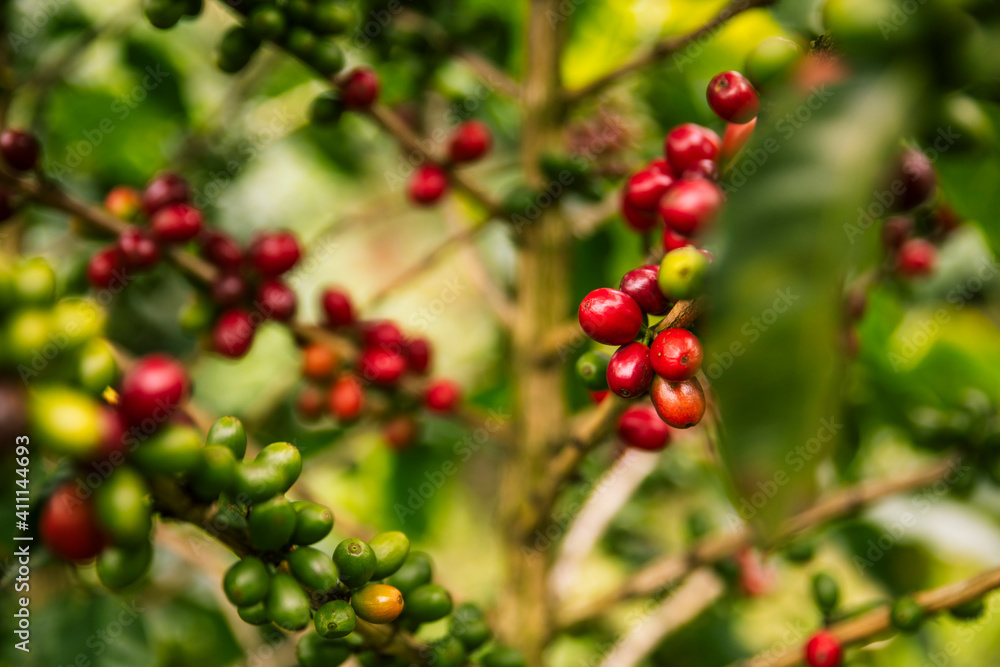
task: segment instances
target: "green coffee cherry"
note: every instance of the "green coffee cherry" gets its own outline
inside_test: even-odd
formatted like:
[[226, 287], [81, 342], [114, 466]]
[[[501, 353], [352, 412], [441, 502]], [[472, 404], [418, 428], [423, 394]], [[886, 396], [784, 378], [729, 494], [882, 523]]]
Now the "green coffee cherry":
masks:
[[283, 41], [285, 48], [291, 53], [301, 59], [307, 61], [313, 56], [318, 42], [317, 38], [313, 32], [304, 28], [296, 28], [290, 29]]
[[949, 609], [949, 614], [954, 618], [958, 620], [968, 621], [975, 620], [982, 616], [985, 610], [985, 605], [982, 598], [978, 598], [957, 605]]
[[468, 651], [474, 651], [490, 639], [491, 632], [479, 608], [470, 603], [464, 603], [456, 608], [450, 620], [449, 633], [458, 639]]
[[236, 466], [236, 479], [235, 486], [240, 502], [246, 501], [253, 504], [265, 501], [281, 493], [283, 485], [283, 475], [276, 469], [270, 466], [253, 463], [244, 463]]
[[295, 529], [296, 513], [290, 502], [282, 495], [277, 495], [268, 500], [253, 506], [248, 517], [248, 528], [251, 544], [257, 549], [263, 551], [271, 551], [279, 549], [288, 543]]
[[50, 311], [37, 309], [26, 309], [16, 312], [6, 323], [3, 338], [5, 349], [4, 356], [16, 365], [22, 365], [31, 370], [35, 370], [37, 361], [42, 370], [49, 365], [42, 353], [48, 345], [57, 350], [54, 339], [56, 332]]
[[350, 588], [357, 588], [371, 580], [376, 568], [376, 557], [374, 552], [368, 544], [357, 538], [349, 538], [338, 544], [333, 553], [333, 560], [337, 567], [341, 581]]
[[433, 568], [433, 560], [424, 552], [415, 551], [409, 553], [400, 569], [387, 579], [387, 583], [400, 590], [406, 596], [415, 589], [431, 581]]
[[202, 12], [204, 3], [203, 0], [184, 0], [180, 3], [183, 5], [183, 12], [185, 16], [196, 17]]
[[445, 617], [452, 611], [453, 603], [449, 592], [441, 586], [436, 584], [424, 584], [405, 595], [407, 617], [421, 623], [431, 622]]
[[695, 298], [701, 294], [709, 265], [707, 257], [698, 249], [691, 246], [680, 248], [672, 250], [665, 255], [661, 263], [658, 279], [658, 285], [662, 293], [672, 301], [677, 301]]
[[445, 636], [431, 643], [430, 648], [431, 654], [430, 663], [438, 667], [461, 667], [466, 664], [466, 654], [464, 646], [456, 637], [449, 635]]
[[918, 630], [925, 616], [924, 608], [909, 597], [904, 597], [895, 601], [891, 609], [890, 617], [893, 625], [901, 631], [911, 633]]
[[314, 99], [310, 109], [310, 118], [313, 123], [320, 125], [334, 124], [339, 121], [343, 113], [344, 109], [343, 105], [335, 94], [331, 93], [323, 93]]
[[340, 34], [347, 30], [354, 22], [354, 16], [352, 10], [347, 4], [333, 0], [321, 0], [312, 7], [310, 19], [310, 26], [319, 34]]
[[217, 53], [217, 65], [222, 72], [233, 73], [240, 71], [248, 64], [259, 47], [259, 42], [247, 29], [240, 27], [232, 27], [225, 33], [219, 43]]
[[137, 447], [131, 459], [140, 469], [149, 474], [184, 474], [194, 469], [201, 461], [202, 438], [197, 430], [187, 426], [176, 424], [168, 424]]
[[22, 306], [36, 306], [43, 307], [52, 305], [56, 299], [57, 283], [55, 273], [46, 261], [38, 256], [27, 260], [17, 266], [13, 275], [14, 296], [18, 304]]
[[120, 466], [96, 491], [94, 497], [95, 510], [100, 523], [114, 539], [115, 544], [133, 545], [147, 542], [152, 523], [150, 493], [144, 478], [130, 466]]
[[0, 258], [0, 314], [12, 309], [16, 301], [14, 283], [14, 268], [7, 262]]
[[152, 558], [152, 550], [150, 542], [146, 540], [135, 545], [128, 546], [112, 545], [105, 548], [98, 557], [96, 561], [96, 570], [99, 580], [108, 588], [114, 591], [120, 590], [139, 580], [148, 571]]
[[253, 605], [237, 607], [237, 612], [240, 618], [245, 622], [252, 625], [263, 625], [270, 622], [264, 602], [259, 602]]
[[480, 662], [483, 667], [525, 667], [526, 661], [523, 655], [517, 650], [513, 648], [504, 646], [496, 646], [483, 656]]
[[175, 0], [144, 0], [144, 12], [151, 25], [159, 29], [165, 30], [171, 28], [178, 23], [184, 13], [185, 5]]
[[292, 631], [301, 630], [307, 626], [311, 618], [311, 613], [309, 597], [297, 582], [289, 575], [282, 573], [277, 573], [272, 578], [266, 602], [266, 612], [271, 621], [281, 628]]
[[115, 384], [119, 375], [118, 365], [109, 344], [103, 339], [96, 338], [87, 342], [78, 353], [77, 360], [77, 380], [82, 388], [92, 395], [100, 395], [106, 388]]
[[335, 564], [325, 553], [310, 547], [298, 547], [287, 555], [286, 559], [291, 573], [300, 583], [316, 592], [325, 593], [332, 591], [338, 584], [338, 574]]
[[247, 24], [247, 28], [254, 37], [261, 40], [275, 40], [285, 33], [287, 22], [284, 14], [277, 8], [273, 6], [262, 6], [251, 11]]
[[404, 606], [403, 596], [398, 589], [386, 584], [368, 584], [352, 593], [351, 604], [358, 617], [371, 623], [378, 624], [390, 623], [396, 619], [403, 610]]
[[533, 189], [526, 185], [519, 185], [505, 195], [502, 202], [504, 210], [508, 212], [511, 216], [521, 216], [530, 217], [534, 212], [536, 215], [538, 193]]
[[800, 539], [786, 546], [784, 554], [788, 561], [797, 564], [803, 564], [809, 562], [815, 556], [815, 546], [810, 540]]
[[316, 543], [326, 537], [330, 532], [334, 524], [334, 517], [330, 509], [322, 505], [307, 501], [295, 501], [291, 504], [297, 513], [296, 527], [292, 537], [292, 543], [299, 545], [307, 545]]
[[761, 42], [748, 54], [746, 64], [746, 76], [757, 89], [762, 90], [788, 80], [793, 71], [803, 58], [803, 52], [799, 45], [792, 41], [781, 37], [771, 37]]
[[338, 44], [330, 40], [319, 40], [316, 45], [313, 53], [309, 60], [309, 64], [324, 76], [330, 76], [339, 72], [343, 69], [345, 62], [345, 57], [343, 52]]
[[196, 496], [204, 500], [210, 500], [218, 497], [221, 493], [231, 491], [235, 486], [238, 465], [232, 451], [226, 447], [219, 445], [204, 446], [200, 451], [201, 460], [188, 477], [189, 485]]
[[287, 18], [293, 21], [301, 23], [308, 24], [311, 11], [312, 0], [287, 0], [282, 4], [282, 8]]
[[101, 443], [101, 430], [99, 406], [96, 402], [84, 395], [71, 390], [59, 387], [38, 388], [29, 394], [28, 411], [36, 441], [42, 443], [50, 453], [77, 458], [89, 458], [97, 452]]
[[836, 608], [839, 602], [840, 595], [838, 583], [828, 574], [824, 572], [815, 574], [812, 580], [812, 591], [814, 600], [817, 606], [824, 615], [829, 616]]
[[325, 639], [314, 633], [307, 633], [300, 638], [296, 646], [296, 657], [301, 667], [336, 667], [346, 661], [352, 654], [350, 645], [342, 641], [333, 641]]
[[710, 518], [706, 512], [702, 510], [693, 510], [687, 517], [687, 531], [689, 536], [693, 541], [701, 538], [710, 532], [713, 526]]
[[52, 323], [55, 334], [60, 338], [62, 347], [68, 350], [76, 350], [103, 333], [106, 316], [96, 303], [78, 298], [67, 298], [58, 302], [52, 309]]
[[378, 534], [368, 542], [376, 557], [376, 567], [372, 578], [377, 580], [386, 578], [400, 569], [409, 553], [410, 541], [404, 533], [397, 531], [391, 531]]
[[211, 426], [206, 438], [205, 446], [220, 445], [229, 448], [233, 453], [236, 459], [240, 461], [244, 458], [247, 445], [247, 438], [245, 430], [241, 421], [235, 417], [226, 416], [220, 418]]
[[607, 378], [607, 368], [610, 361], [610, 355], [602, 351], [592, 350], [583, 354], [576, 363], [576, 371], [586, 387], [594, 392], [608, 389]]
[[317, 634], [321, 637], [327, 639], [334, 639], [344, 637], [353, 632], [356, 626], [356, 614], [351, 604], [344, 600], [333, 600], [323, 605], [315, 612], [314, 623]]
[[223, 588], [227, 598], [235, 605], [243, 607], [254, 605], [265, 600], [270, 587], [270, 573], [262, 561], [256, 557], [248, 556], [231, 566], [224, 575]]
[[590, 180], [584, 161], [566, 154], [547, 152], [540, 157], [539, 165], [543, 173], [549, 181], [566, 184], [568, 188], [575, 189]]
[[295, 482], [301, 473], [302, 467], [301, 454], [295, 446], [286, 442], [277, 442], [264, 447], [252, 463], [259, 465], [269, 466], [279, 474], [281, 481], [281, 492], [287, 491]]

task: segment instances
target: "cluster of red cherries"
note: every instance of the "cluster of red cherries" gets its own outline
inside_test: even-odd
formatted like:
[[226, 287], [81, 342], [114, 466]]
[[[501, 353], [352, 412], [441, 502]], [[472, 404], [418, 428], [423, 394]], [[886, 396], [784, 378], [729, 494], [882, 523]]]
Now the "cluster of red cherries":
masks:
[[[448, 145], [448, 163], [453, 164], [469, 163], [481, 159], [490, 149], [493, 142], [492, 133], [486, 124], [477, 120], [468, 120], [460, 124], [451, 135]], [[428, 162], [415, 170], [408, 184], [408, 196], [413, 203], [423, 206], [433, 205], [443, 197], [449, 186], [448, 170], [442, 165]]]

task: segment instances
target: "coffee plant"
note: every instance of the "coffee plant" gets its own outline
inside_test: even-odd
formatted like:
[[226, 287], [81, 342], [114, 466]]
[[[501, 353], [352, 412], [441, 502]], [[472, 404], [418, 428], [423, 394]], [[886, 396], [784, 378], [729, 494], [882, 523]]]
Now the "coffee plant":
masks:
[[945, 665], [983, 667], [996, 664], [1000, 472], [1000, 340], [996, 251], [1000, 246], [1000, 12], [991, 0], [680, 0], [670, 3], [327, 0], [150, 0], [43, 2], [2, 3], [0, 11], [0, 442], [4, 524], [0, 665], [225, 665], [529, 667]]

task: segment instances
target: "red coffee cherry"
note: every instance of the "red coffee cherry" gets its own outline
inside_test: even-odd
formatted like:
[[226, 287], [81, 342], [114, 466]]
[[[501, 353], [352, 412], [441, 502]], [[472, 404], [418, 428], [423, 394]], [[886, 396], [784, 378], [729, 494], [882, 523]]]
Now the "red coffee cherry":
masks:
[[424, 393], [424, 403], [429, 411], [443, 413], [449, 413], [453, 412], [461, 400], [462, 393], [461, 388], [458, 384], [453, 381], [446, 379], [438, 379], [429, 384]]
[[621, 291], [608, 288], [600, 288], [589, 293], [580, 304], [578, 314], [580, 324], [586, 334], [597, 342], [609, 345], [623, 345], [634, 340], [641, 328], [643, 319], [641, 309], [634, 299]]
[[750, 138], [755, 128], [757, 120], [754, 119], [749, 122], [744, 124], [727, 124], [722, 140], [722, 145], [718, 159], [718, 163], [725, 165], [737, 155]]
[[681, 179], [685, 180], [698, 179], [706, 179], [712, 181], [718, 181], [718, 167], [715, 161], [711, 160], [699, 160], [688, 167], [682, 174]]
[[212, 333], [213, 348], [217, 353], [230, 358], [239, 358], [245, 355], [251, 347], [256, 330], [255, 324], [249, 312], [241, 308], [233, 308], [222, 313], [216, 320]]
[[928, 201], [934, 196], [937, 185], [937, 175], [930, 160], [923, 152], [908, 147], [897, 158], [894, 168], [892, 178], [886, 187], [895, 198], [892, 205], [893, 210], [904, 211], [915, 208]]
[[406, 415], [397, 415], [384, 423], [382, 427], [382, 433], [386, 440], [388, 445], [395, 451], [401, 451], [409, 447], [416, 439], [418, 431], [418, 425], [416, 421], [412, 416]]
[[648, 451], [658, 451], [663, 449], [669, 444], [670, 438], [669, 428], [658, 415], [652, 405], [629, 406], [619, 419], [617, 427], [618, 438], [627, 446]]
[[808, 641], [805, 647], [805, 659], [809, 667], [838, 667], [842, 664], [843, 656], [843, 650], [839, 641], [828, 631], [822, 630], [815, 633]]
[[407, 368], [406, 360], [400, 353], [382, 348], [365, 348], [361, 353], [358, 360], [358, 372], [362, 379], [378, 384], [385, 385], [396, 384]]
[[654, 373], [649, 356], [649, 347], [639, 342], [633, 342], [619, 347], [612, 356], [607, 369], [607, 377], [609, 390], [624, 398], [634, 398], [644, 393], [653, 381]]
[[116, 186], [109, 191], [104, 200], [104, 207], [108, 212], [117, 217], [124, 220], [130, 220], [134, 218], [142, 208], [142, 195], [136, 189], [126, 186]]
[[91, 498], [83, 499], [78, 496], [75, 482], [67, 482], [56, 489], [46, 502], [41, 513], [39, 527], [41, 539], [48, 550], [58, 557], [66, 560], [79, 561], [92, 559], [100, 553], [106, 544], [106, 540], [100, 529]]
[[654, 340], [650, 350], [651, 363], [656, 374], [673, 382], [680, 382], [690, 379], [696, 375], [702, 364], [703, 352], [702, 347], [697, 337], [686, 329], [678, 328], [670, 328], [659, 333]]
[[153, 239], [142, 229], [131, 224], [119, 234], [117, 245], [121, 258], [129, 268], [140, 270], [149, 268], [155, 265], [160, 257], [159, 247]]
[[159, 209], [152, 217], [150, 221], [150, 227], [154, 236], [160, 241], [170, 243], [179, 243], [189, 241], [198, 235], [202, 226], [202, 215], [199, 210], [187, 204], [181, 203], [167, 205]]
[[284, 231], [262, 233], [253, 241], [248, 250], [247, 257], [253, 268], [265, 277], [276, 277], [285, 273], [295, 266], [301, 258], [301, 251], [297, 240], [290, 232]]
[[303, 349], [303, 355], [302, 372], [305, 377], [315, 380], [324, 380], [330, 378], [337, 366], [338, 359], [336, 354], [329, 346], [319, 343], [311, 343]]
[[332, 415], [342, 422], [348, 422], [357, 418], [361, 413], [364, 407], [364, 395], [360, 384], [354, 376], [346, 375], [338, 379], [331, 387], [328, 399], [328, 406]]
[[426, 339], [420, 338], [416, 338], [408, 341], [404, 344], [404, 353], [411, 371], [417, 374], [425, 374], [429, 368], [431, 355], [431, 349], [430, 344]]
[[341, 101], [346, 108], [354, 110], [365, 110], [371, 107], [379, 95], [379, 80], [377, 74], [371, 68], [361, 67], [349, 73], [340, 85], [341, 93]]
[[325, 398], [322, 391], [317, 387], [310, 385], [303, 388], [300, 392], [296, 400], [296, 410], [302, 418], [308, 421], [314, 421], [322, 415], [326, 406]]
[[705, 411], [706, 405], [705, 396], [699, 381], [695, 378], [682, 382], [672, 382], [657, 375], [653, 380], [650, 390], [650, 394], [654, 406], [661, 419], [673, 428], [684, 429], [695, 425], [700, 421]]
[[925, 276], [933, 272], [936, 264], [937, 250], [933, 244], [925, 239], [919, 238], [914, 238], [906, 241], [899, 247], [897, 258], [897, 270], [903, 275], [909, 277], [916, 277]]
[[208, 261], [219, 268], [226, 271], [236, 271], [241, 267], [243, 259], [242, 251], [237, 243], [226, 234], [217, 230], [204, 230], [201, 241], [201, 255]]
[[402, 332], [396, 324], [388, 320], [376, 320], [362, 323], [360, 327], [365, 347], [386, 349], [395, 352], [401, 352], [405, 345], [405, 339]]
[[130, 426], [118, 408], [104, 407], [101, 412], [101, 447], [95, 455], [93, 460], [109, 460], [113, 458], [122, 457], [116, 460], [124, 460], [130, 441], [125, 436]]
[[760, 108], [759, 98], [752, 84], [741, 73], [734, 71], [727, 71], [717, 75], [710, 81], [707, 91], [707, 101], [714, 112], [721, 118], [729, 123], [744, 124], [756, 118]]
[[721, 143], [717, 134], [708, 128], [691, 123], [687, 123], [673, 128], [667, 135], [665, 139], [665, 154], [675, 174], [683, 173], [692, 164], [702, 159], [715, 160], [719, 153]]
[[448, 174], [440, 167], [433, 164], [427, 164], [418, 168], [414, 173], [408, 185], [408, 195], [412, 202], [419, 205], [430, 205], [436, 203], [444, 194], [448, 186]]
[[665, 226], [663, 238], [663, 246], [665, 254], [673, 250], [688, 246], [694, 246], [694, 242], [688, 238]]
[[912, 235], [914, 224], [912, 218], [901, 216], [893, 216], [884, 221], [881, 232], [881, 239], [884, 246], [890, 250], [896, 250]]
[[190, 388], [190, 382], [187, 372], [182, 364], [171, 357], [161, 354], [151, 354], [140, 359], [122, 376], [119, 408], [130, 424], [140, 424], [148, 419], [160, 424], [165, 423], [188, 397]]
[[607, 390], [599, 390], [597, 391], [590, 391], [589, 393], [591, 400], [595, 405], [600, 405], [610, 392]]
[[37, 139], [31, 134], [21, 130], [6, 127], [0, 134], [0, 154], [10, 167], [20, 171], [28, 171], [34, 169], [37, 165], [40, 149]]
[[635, 208], [645, 211], [655, 211], [661, 198], [674, 179], [669, 175], [660, 169], [647, 167], [633, 174], [625, 184], [625, 197], [628, 203]]
[[665, 158], [660, 157], [651, 159], [646, 168], [656, 170], [673, 178], [675, 175], [669, 162]]
[[341, 290], [333, 288], [326, 288], [321, 295], [321, 303], [325, 318], [325, 323], [328, 328], [334, 329], [339, 327], [352, 325], [355, 321], [352, 303], [347, 293]]
[[238, 273], [220, 273], [210, 286], [210, 291], [211, 297], [214, 303], [222, 307], [227, 307], [235, 305], [241, 302], [247, 294], [247, 285], [244, 279]]
[[644, 313], [655, 316], [667, 314], [671, 307], [671, 303], [662, 293], [658, 286], [657, 279], [659, 271], [659, 265], [644, 265], [625, 274], [620, 282], [619, 289], [633, 299]]
[[92, 255], [88, 262], [86, 273], [88, 281], [95, 289], [106, 289], [116, 282], [120, 282], [122, 287], [126, 284], [126, 276], [122, 272], [125, 266], [117, 245], [103, 247]]
[[486, 124], [477, 120], [469, 120], [458, 126], [453, 135], [449, 147], [449, 158], [455, 162], [469, 162], [477, 160], [488, 152], [492, 144], [492, 133]]
[[190, 197], [190, 191], [186, 180], [174, 173], [162, 173], [151, 180], [142, 194], [142, 206], [147, 215], [151, 216], [164, 207], [172, 204], [187, 203]]
[[277, 321], [284, 322], [288, 321], [294, 317], [297, 307], [297, 297], [294, 291], [287, 285], [277, 280], [266, 280], [259, 286], [256, 296], [257, 306], [262, 314], [266, 317]]
[[623, 188], [621, 198], [621, 211], [623, 219], [628, 226], [635, 231], [640, 232], [644, 232], [655, 228], [658, 224], [658, 218], [656, 212], [639, 209], [633, 206], [628, 199], [627, 191]]
[[660, 215], [667, 227], [684, 236], [694, 236], [708, 228], [715, 219], [723, 203], [723, 194], [720, 188], [711, 181], [703, 179], [678, 180], [668, 190], [660, 201], [659, 210]]

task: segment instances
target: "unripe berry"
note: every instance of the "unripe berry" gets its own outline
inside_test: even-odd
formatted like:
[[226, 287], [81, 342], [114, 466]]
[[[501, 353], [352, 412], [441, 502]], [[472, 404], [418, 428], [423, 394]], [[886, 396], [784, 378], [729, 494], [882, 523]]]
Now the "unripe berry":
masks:
[[642, 311], [634, 299], [621, 291], [608, 288], [600, 288], [588, 294], [579, 305], [578, 316], [580, 324], [586, 334], [595, 341], [609, 345], [623, 345], [635, 339], [642, 326]]
[[450, 380], [445, 379], [441, 379], [433, 382], [426, 388], [424, 396], [424, 403], [429, 411], [441, 413], [449, 413], [453, 412], [461, 400], [461, 389], [458, 384]]
[[242, 252], [238, 244], [225, 233], [215, 230], [205, 230], [201, 240], [201, 254], [208, 261], [219, 268], [226, 271], [235, 271], [240, 268], [243, 258]]
[[669, 444], [670, 436], [669, 426], [661, 419], [652, 406], [648, 405], [632, 406], [628, 407], [618, 420], [617, 433], [622, 442], [628, 446], [649, 451], [660, 451]]
[[404, 348], [404, 355], [406, 358], [409, 366], [409, 370], [417, 374], [423, 374], [427, 372], [430, 366], [431, 350], [429, 342], [421, 337], [406, 341]]
[[747, 55], [746, 69], [748, 78], [756, 88], [763, 89], [769, 85], [787, 80], [794, 69], [801, 61], [803, 57], [803, 52], [799, 45], [792, 41], [781, 37], [772, 37], [762, 41]]
[[664, 422], [674, 428], [683, 429], [693, 426], [699, 422], [704, 414], [706, 405], [704, 393], [699, 381], [695, 378], [682, 382], [671, 382], [657, 375], [652, 382], [650, 393], [654, 407]]
[[92, 499], [78, 497], [76, 483], [67, 481], [55, 491], [46, 502], [41, 513], [39, 525], [40, 536], [46, 548], [59, 558], [77, 561], [92, 559], [98, 555], [104, 547], [106, 540], [100, 529]]
[[284, 231], [262, 233], [252, 243], [247, 252], [247, 257], [252, 267], [265, 277], [274, 277], [284, 274], [297, 264], [301, 256], [301, 251], [297, 240], [290, 232]]
[[305, 377], [315, 380], [325, 380], [331, 376], [337, 365], [337, 356], [329, 346], [319, 343], [312, 343], [305, 347], [303, 351], [302, 372]]
[[671, 303], [660, 291], [657, 281], [660, 266], [654, 265], [644, 265], [625, 274], [620, 282], [619, 289], [633, 299], [644, 313], [655, 316], [664, 315], [671, 309]]
[[477, 160], [488, 152], [492, 144], [492, 135], [490, 129], [485, 123], [475, 120], [469, 120], [458, 126], [453, 135], [449, 147], [449, 158], [455, 162], [469, 162]]
[[707, 98], [709, 105], [718, 116], [727, 122], [739, 124], [744, 124], [756, 118], [760, 108], [759, 98], [751, 83], [741, 74], [735, 71], [727, 71], [717, 75], [710, 81], [707, 91]]
[[673, 382], [680, 382], [690, 379], [696, 375], [701, 366], [703, 355], [702, 347], [697, 337], [686, 329], [678, 328], [671, 328], [660, 332], [654, 340], [650, 350], [651, 361], [654, 371], [657, 375]]
[[188, 184], [182, 177], [169, 172], [160, 174], [151, 180], [142, 194], [142, 206], [147, 215], [151, 216], [166, 205], [188, 202], [190, 195]]
[[108, 212], [117, 217], [124, 220], [130, 220], [134, 218], [142, 208], [142, 196], [136, 189], [126, 186], [116, 186], [109, 191], [104, 200], [104, 207]]
[[[123, 276], [122, 271], [125, 267], [120, 253], [116, 244], [101, 249], [92, 255], [88, 262], [86, 273], [88, 281], [95, 289], [107, 289], [118, 279]], [[124, 280], [121, 285], [124, 286]]]
[[352, 325], [355, 321], [352, 303], [347, 293], [341, 290], [333, 288], [326, 288], [321, 295], [321, 303], [325, 318], [325, 325], [329, 328], [334, 329], [340, 327]]
[[621, 196], [621, 210], [622, 216], [626, 224], [635, 231], [639, 232], [643, 232], [651, 230], [655, 228], [659, 221], [655, 211], [649, 211], [640, 209], [631, 204], [628, 198], [627, 190], [623, 189]]
[[347, 109], [364, 110], [372, 106], [379, 94], [379, 78], [373, 69], [361, 67], [350, 72], [340, 84], [341, 92], [341, 99]]
[[608, 388], [615, 394], [624, 398], [634, 398], [644, 393], [649, 387], [654, 375], [649, 356], [649, 348], [641, 342], [632, 342], [618, 348], [612, 356], [607, 371]]
[[408, 195], [412, 202], [419, 205], [430, 205], [436, 203], [446, 192], [448, 185], [448, 174], [443, 168], [433, 164], [426, 164], [417, 169], [414, 173], [408, 185]]
[[140, 270], [149, 268], [155, 265], [160, 257], [159, 247], [153, 239], [141, 228], [134, 226], [130, 226], [121, 232], [118, 238], [117, 245], [120, 255], [127, 266], [133, 269]]
[[28, 171], [36, 167], [40, 151], [38, 141], [32, 134], [18, 129], [6, 128], [0, 134], [0, 154], [9, 166], [19, 171]]
[[353, 376], [341, 376], [331, 387], [328, 399], [329, 409], [332, 415], [342, 422], [348, 422], [357, 418], [363, 410], [364, 404], [364, 397], [362, 389], [357, 379]]
[[895, 164], [892, 179], [887, 187], [894, 195], [901, 189], [902, 191], [894, 202], [893, 209], [900, 211], [910, 210], [930, 200], [936, 191], [937, 183], [937, 176], [930, 159], [921, 151], [914, 149], [905, 149], [898, 157]]
[[805, 647], [805, 660], [809, 667], [838, 667], [842, 664], [843, 652], [840, 642], [828, 631], [822, 630], [816, 633], [810, 638]]
[[239, 358], [245, 355], [251, 346], [255, 333], [255, 326], [253, 320], [248, 312], [240, 308], [234, 308], [221, 314], [216, 321], [212, 333], [213, 348], [217, 353], [230, 358]]
[[698, 249], [692, 246], [688, 246], [667, 252], [661, 263], [658, 278], [658, 284], [662, 293], [671, 300], [678, 301], [697, 297], [701, 293], [705, 276], [710, 262], [709, 258]]
[[248, 17], [247, 28], [254, 37], [263, 40], [274, 40], [281, 36], [285, 31], [287, 23], [283, 13], [278, 8], [271, 6], [263, 6], [253, 10]]
[[591, 350], [581, 355], [575, 366], [577, 373], [587, 388], [593, 391], [607, 391], [607, 370], [611, 356], [604, 352], [597, 350]]
[[119, 405], [122, 413], [131, 424], [141, 424], [149, 419], [161, 425], [187, 398], [190, 387], [190, 380], [184, 366], [176, 360], [163, 354], [152, 354], [138, 360], [125, 374], [122, 380]]
[[235, 305], [241, 302], [246, 295], [247, 289], [246, 281], [237, 273], [220, 273], [212, 283], [210, 287], [210, 292], [212, 300], [217, 306], [227, 307]]
[[710, 129], [691, 123], [687, 123], [673, 128], [667, 135], [665, 139], [665, 154], [675, 174], [683, 173], [689, 166], [702, 159], [715, 160], [719, 153], [721, 143], [717, 134]]
[[188, 241], [196, 237], [202, 228], [202, 216], [199, 210], [185, 203], [168, 204], [160, 209], [150, 219], [150, 227], [154, 236], [160, 241], [170, 243], [179, 243]]
[[706, 230], [714, 221], [723, 203], [723, 194], [720, 188], [709, 180], [700, 178], [691, 180], [678, 180], [667, 190], [659, 203], [659, 213], [667, 227], [684, 236], [695, 236]]
[[381, 348], [369, 348], [364, 349], [361, 353], [358, 360], [358, 372], [363, 379], [377, 384], [388, 385], [395, 384], [405, 371], [407, 366], [405, 358], [400, 353]]
[[717, 162], [720, 164], [725, 165], [738, 155], [739, 152], [750, 138], [755, 128], [757, 120], [756, 119], [744, 124], [727, 124], [722, 141], [722, 145]]
[[625, 184], [625, 198], [630, 205], [643, 211], [655, 211], [662, 196], [674, 181], [672, 177], [659, 168], [647, 167], [633, 174]]
[[902, 597], [895, 601], [890, 612], [890, 618], [893, 625], [897, 628], [904, 632], [914, 632], [918, 630], [923, 621], [925, 616], [925, 612], [922, 606], [910, 597]]
[[919, 238], [914, 238], [906, 241], [899, 247], [897, 258], [897, 269], [899, 273], [907, 277], [916, 277], [925, 276], [933, 272], [936, 264], [937, 250], [933, 244], [925, 239]]
[[256, 296], [257, 304], [262, 314], [271, 319], [285, 323], [294, 317], [297, 307], [297, 297], [294, 291], [287, 285], [280, 280], [265, 280], [259, 287]]

